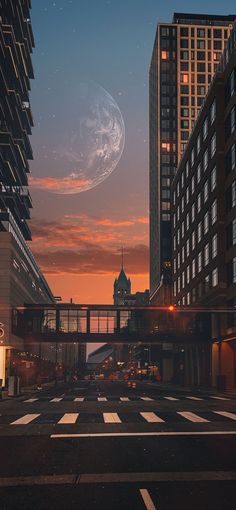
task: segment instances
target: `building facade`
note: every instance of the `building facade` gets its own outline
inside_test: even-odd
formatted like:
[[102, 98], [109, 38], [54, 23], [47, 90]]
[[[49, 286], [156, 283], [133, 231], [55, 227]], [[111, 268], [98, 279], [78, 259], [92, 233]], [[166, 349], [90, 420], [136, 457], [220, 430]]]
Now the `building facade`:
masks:
[[[173, 182], [172, 196], [173, 262], [173, 294], [177, 306], [189, 308], [199, 307], [205, 309], [210, 307], [212, 350], [212, 361], [209, 369], [213, 386], [222, 379], [227, 387], [236, 387], [236, 326], [234, 309], [236, 302], [236, 24], [230, 38], [199, 115]], [[199, 337], [199, 351], [202, 346]], [[229, 313], [221, 311], [227, 308]]]
[[176, 172], [177, 166], [183, 154], [191, 132], [221, 57], [223, 49], [228, 39], [235, 16], [221, 16], [185, 14], [174, 14], [173, 23], [158, 24], [157, 28], [150, 69], [150, 163], [150, 295], [151, 302], [156, 303], [169, 300], [169, 293], [162, 290], [163, 285], [171, 286], [171, 183]]

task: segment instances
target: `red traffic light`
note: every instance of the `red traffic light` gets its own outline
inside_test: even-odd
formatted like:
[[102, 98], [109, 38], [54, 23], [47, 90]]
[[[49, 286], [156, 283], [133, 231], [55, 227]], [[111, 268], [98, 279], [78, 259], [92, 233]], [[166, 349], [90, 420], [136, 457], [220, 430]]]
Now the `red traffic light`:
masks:
[[168, 311], [173, 312], [175, 309], [174, 305], [169, 305], [168, 307]]

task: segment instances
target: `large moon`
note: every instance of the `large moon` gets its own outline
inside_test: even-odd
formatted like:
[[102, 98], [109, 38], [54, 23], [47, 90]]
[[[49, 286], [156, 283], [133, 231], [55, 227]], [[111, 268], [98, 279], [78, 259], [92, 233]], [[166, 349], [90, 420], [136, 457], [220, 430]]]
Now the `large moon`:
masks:
[[125, 126], [121, 112], [114, 98], [101, 86], [95, 83], [79, 83], [74, 98], [70, 97], [70, 102], [73, 106], [67, 111], [63, 104], [63, 116], [66, 120], [65, 125], [60, 127], [60, 138], [52, 151], [53, 157], [53, 175], [50, 169], [50, 161], [47, 161], [48, 167], [44, 177], [31, 177], [31, 183], [33, 187], [47, 190], [59, 194], [74, 194], [86, 191], [99, 185], [114, 171], [121, 157], [124, 148], [125, 138]]

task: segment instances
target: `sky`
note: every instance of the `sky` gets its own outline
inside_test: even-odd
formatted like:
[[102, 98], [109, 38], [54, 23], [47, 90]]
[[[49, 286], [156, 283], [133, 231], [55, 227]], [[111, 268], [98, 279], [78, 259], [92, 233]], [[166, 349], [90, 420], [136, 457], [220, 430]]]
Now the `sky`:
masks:
[[[121, 263], [121, 246], [124, 245], [124, 264], [127, 275], [131, 278], [133, 292], [145, 290], [149, 286], [148, 193], [148, 74], [157, 23], [171, 21], [174, 12], [193, 12], [223, 14], [233, 14], [236, 9], [233, 1], [198, 1], [196, 10], [193, 2], [182, 0], [73, 0], [32, 0], [32, 24], [35, 41], [35, 47], [32, 57], [35, 76], [30, 96], [34, 122], [31, 140], [34, 156], [31, 166], [30, 189], [33, 200], [32, 218], [30, 223], [33, 237], [31, 248], [50, 285], [54, 295], [60, 295], [64, 301], [72, 300], [78, 303], [112, 303], [114, 278], [119, 274]], [[125, 128], [125, 149], [118, 152], [116, 169], [101, 183], [88, 191], [70, 194], [52, 194], [52, 188], [60, 191], [66, 185], [68, 192], [68, 175], [74, 175], [73, 163], [83, 153], [79, 147], [81, 128], [78, 101], [80, 88], [83, 83], [93, 84], [95, 101], [102, 89], [105, 98], [113, 96], [112, 119], [117, 121], [121, 111]], [[103, 159], [108, 174], [112, 167], [111, 159]], [[108, 147], [116, 149], [114, 139]], [[110, 149], [109, 158], [115, 154]], [[96, 170], [96, 159], [92, 158]], [[72, 180], [72, 188], [77, 182]]]

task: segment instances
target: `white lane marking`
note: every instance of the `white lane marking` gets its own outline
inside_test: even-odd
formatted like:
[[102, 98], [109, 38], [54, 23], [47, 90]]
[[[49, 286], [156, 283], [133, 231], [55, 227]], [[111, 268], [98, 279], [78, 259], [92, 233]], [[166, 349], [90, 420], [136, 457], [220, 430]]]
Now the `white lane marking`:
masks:
[[227, 401], [231, 399], [228, 398], [215, 396], [211, 396], [210, 398], [218, 400], [223, 400]]
[[38, 400], [38, 398], [32, 398], [28, 399], [22, 402], [26, 403], [30, 403], [34, 402]]
[[126, 432], [102, 433], [89, 433], [67, 434], [51, 434], [50, 438], [54, 439], [69, 438], [82, 438], [105, 437], [131, 437], [152, 436], [156, 437], [160, 436], [218, 436], [225, 435], [236, 436], [236, 430], [232, 430], [230, 431], [197, 431], [187, 432], [183, 431], [173, 432], [175, 431], [167, 432], [144, 432], [130, 433]]
[[98, 397], [97, 400], [102, 402], [103, 401], [107, 401], [107, 398], [105, 397]]
[[76, 423], [77, 419], [79, 415], [79, 413], [65, 413], [62, 417], [58, 422], [58, 424], [72, 424]]
[[212, 411], [215, 413], [231, 419], [235, 421], [236, 421], [236, 414], [230, 413], [232, 412], [220, 411]]
[[171, 401], [177, 401], [180, 399], [173, 397], [165, 397], [163, 398]]
[[188, 399], [196, 401], [200, 401], [204, 400], [201, 398], [192, 396], [189, 396], [185, 398]]
[[157, 510], [150, 496], [149, 492], [145, 489], [140, 489], [140, 493], [142, 497], [144, 503], [147, 510]]
[[206, 419], [199, 416], [194, 413], [190, 412], [178, 412], [176, 413], [182, 416], [188, 420], [192, 422], [199, 423], [209, 423], [209, 420]]
[[127, 397], [120, 397], [120, 400], [123, 401], [129, 401], [131, 400]]
[[105, 423], [121, 423], [121, 421], [117, 413], [103, 413], [103, 418]]
[[153, 401], [153, 399], [148, 397], [140, 397], [141, 400], [148, 401]]
[[25, 425], [31, 422], [36, 419], [36, 418], [40, 416], [40, 414], [27, 414], [25, 415], [11, 423], [11, 425]]
[[49, 401], [51, 402], [60, 402], [62, 399], [62, 397], [58, 398], [54, 398]]
[[164, 423], [164, 420], [162, 419], [153, 412], [140, 412], [140, 414], [147, 422], [152, 423]]
[[83, 402], [84, 401], [84, 397], [78, 397], [74, 399], [74, 402]]

